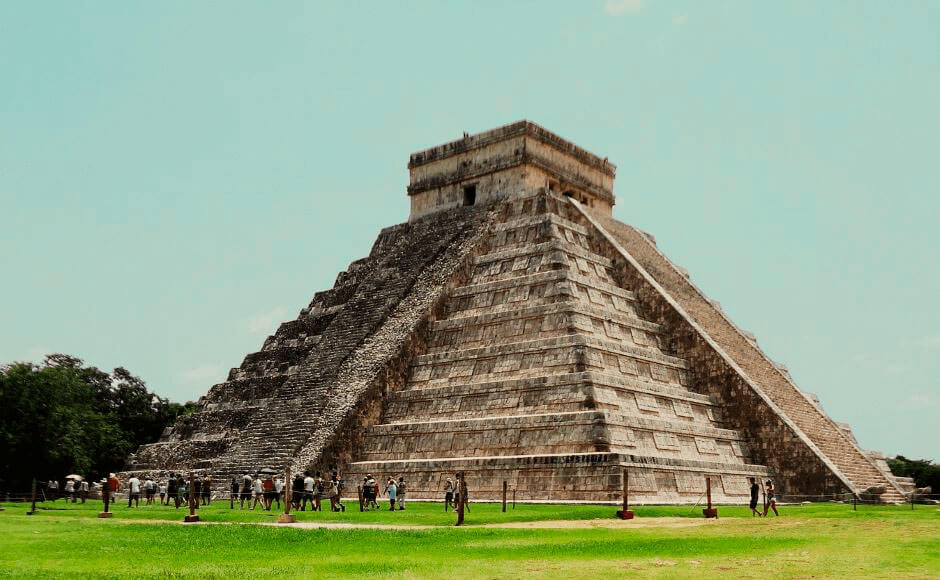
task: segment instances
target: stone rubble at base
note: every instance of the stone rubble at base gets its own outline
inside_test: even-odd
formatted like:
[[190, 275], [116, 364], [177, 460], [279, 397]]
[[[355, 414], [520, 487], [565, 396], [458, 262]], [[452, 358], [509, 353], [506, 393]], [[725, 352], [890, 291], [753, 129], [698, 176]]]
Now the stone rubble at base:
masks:
[[701, 499], [709, 475], [715, 503], [748, 501], [748, 477], [773, 478], [780, 496], [831, 494], [883, 488], [882, 501], [902, 501], [904, 491], [877, 458], [861, 451], [847, 427], [836, 423], [758, 348], [756, 337], [741, 330], [657, 249], [651, 236], [612, 219], [614, 166], [533, 123], [522, 121], [414, 154], [410, 159], [412, 216], [409, 222], [383, 229], [368, 256], [351, 264], [331, 290], [319, 292], [295, 320], [286, 322], [220, 384], [212, 387], [195, 413], [182, 418], [156, 443], [143, 446], [128, 464], [126, 473], [211, 472], [217, 482], [264, 467], [341, 473], [349, 496], [366, 473], [406, 477], [409, 498], [441, 498], [445, 478], [464, 471], [474, 499], [499, 499], [506, 480], [519, 501], [620, 501], [624, 467], [630, 470], [630, 500], [636, 503], [694, 503]]

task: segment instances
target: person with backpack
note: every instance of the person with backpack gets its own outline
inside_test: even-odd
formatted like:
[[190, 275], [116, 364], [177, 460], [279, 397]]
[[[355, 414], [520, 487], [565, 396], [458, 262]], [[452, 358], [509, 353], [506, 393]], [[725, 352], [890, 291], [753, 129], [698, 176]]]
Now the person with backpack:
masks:
[[406, 483], [403, 476], [400, 476], [397, 486], [398, 504], [398, 508], [400, 511], [405, 509], [405, 505]]

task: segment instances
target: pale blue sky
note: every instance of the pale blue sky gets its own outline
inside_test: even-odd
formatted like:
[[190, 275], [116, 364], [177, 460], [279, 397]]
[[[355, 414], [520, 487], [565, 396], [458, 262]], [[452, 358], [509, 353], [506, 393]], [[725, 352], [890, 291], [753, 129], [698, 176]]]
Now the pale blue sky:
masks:
[[656, 234], [660, 247], [744, 328], [754, 332], [769, 355], [786, 364], [802, 389], [817, 393], [834, 418], [851, 422], [863, 447], [939, 459], [936, 420], [940, 406], [940, 241], [937, 233], [940, 136], [940, 3], [934, 2], [597, 2], [370, 2], [7, 2], [0, 4], [0, 360], [39, 359], [44, 352], [70, 352], [106, 369], [123, 364], [171, 399], [197, 398], [323, 288], [351, 261], [366, 254], [380, 228], [407, 219], [407, 156], [412, 151], [527, 117], [618, 164], [616, 217]]

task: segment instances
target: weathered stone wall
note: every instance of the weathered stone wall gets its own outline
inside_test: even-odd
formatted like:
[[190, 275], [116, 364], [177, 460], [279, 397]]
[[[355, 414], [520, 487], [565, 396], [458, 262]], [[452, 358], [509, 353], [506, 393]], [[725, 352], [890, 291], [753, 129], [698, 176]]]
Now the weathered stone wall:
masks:
[[477, 201], [489, 201], [546, 187], [561, 193], [569, 193], [598, 211], [609, 214], [614, 202], [612, 191], [615, 169], [613, 165], [530, 122], [522, 121], [479, 134], [466, 136], [460, 140], [413, 154], [409, 163], [410, 181], [408, 192], [411, 199], [411, 219], [417, 219], [429, 213], [448, 209], [464, 204], [463, 188], [468, 185], [475, 185]]
[[[788, 415], [787, 410], [809, 425], [813, 433], [821, 434], [832, 420], [818, 416], [810, 417], [802, 406], [806, 401], [803, 396], [781, 397], [776, 402], [731, 364], [731, 360], [743, 365], [756, 364], [755, 355], [742, 350], [729, 331], [726, 345], [734, 356], [730, 360], [716, 350], [703, 333], [729, 324], [713, 304], [699, 294], [683, 275], [663, 258], [645, 235], [630, 227], [603, 216], [596, 216], [595, 225], [602, 226], [605, 231], [594, 228], [593, 245], [616, 264], [614, 271], [623, 284], [636, 290], [645, 317], [667, 328], [670, 348], [690, 362], [691, 388], [719, 401], [728, 424], [746, 433], [755, 459], [773, 470], [781, 493], [800, 494], [824, 494], [863, 489], [878, 479], [876, 470], [852, 455], [853, 448], [837, 433], [826, 433], [823, 441], [830, 449], [828, 454], [819, 449], [814, 440], [806, 435]], [[693, 313], [681, 312], [651, 282], [651, 278], [664, 285], [679, 303], [693, 309]], [[780, 378], [758, 370], [748, 378], [761, 386]], [[637, 263], [632, 262], [603, 234], [608, 232]], [[691, 314], [702, 327], [695, 328], [687, 317]]]

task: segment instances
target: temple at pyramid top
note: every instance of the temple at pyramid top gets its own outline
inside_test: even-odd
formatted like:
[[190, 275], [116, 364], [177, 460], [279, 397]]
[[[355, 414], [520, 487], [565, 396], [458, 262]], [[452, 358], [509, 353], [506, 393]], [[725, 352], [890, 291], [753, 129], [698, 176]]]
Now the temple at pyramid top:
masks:
[[472, 135], [465, 133], [463, 138], [411, 154], [409, 162], [410, 183], [407, 190], [411, 201], [410, 221], [432, 213], [457, 207], [473, 205], [517, 194], [534, 192], [542, 188], [576, 199], [596, 213], [610, 216], [614, 205], [613, 184], [616, 169], [615, 165], [530, 121], [524, 120]]

